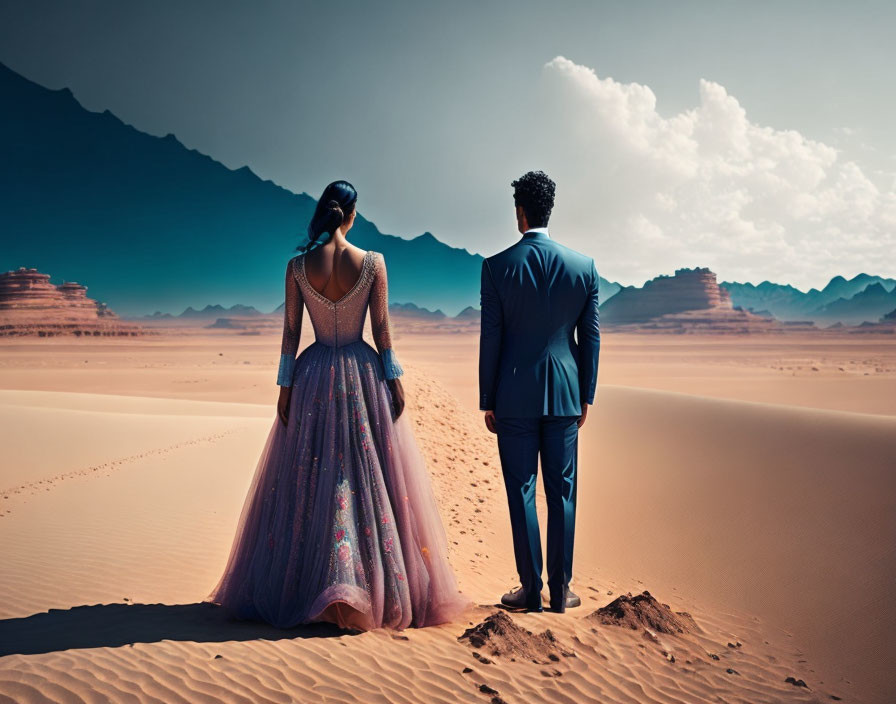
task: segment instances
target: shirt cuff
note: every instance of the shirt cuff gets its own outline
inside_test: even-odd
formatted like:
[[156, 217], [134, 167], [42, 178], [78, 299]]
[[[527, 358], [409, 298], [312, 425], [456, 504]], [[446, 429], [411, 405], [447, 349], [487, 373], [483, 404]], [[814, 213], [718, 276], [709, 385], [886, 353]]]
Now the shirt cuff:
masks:
[[293, 382], [293, 375], [295, 363], [295, 356], [288, 354], [281, 354], [277, 380], [277, 385], [283, 387], [291, 387]]
[[398, 361], [392, 348], [387, 348], [382, 353], [381, 357], [385, 373], [385, 378], [389, 380], [395, 379], [399, 377], [404, 373], [402, 368]]

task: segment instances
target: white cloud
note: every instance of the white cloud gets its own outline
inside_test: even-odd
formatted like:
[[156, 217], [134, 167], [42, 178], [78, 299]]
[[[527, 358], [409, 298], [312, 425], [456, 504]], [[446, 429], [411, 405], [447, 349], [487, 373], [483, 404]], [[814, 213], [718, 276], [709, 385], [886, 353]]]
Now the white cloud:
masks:
[[632, 284], [681, 266], [707, 265], [726, 280], [776, 280], [806, 287], [820, 285], [837, 272], [846, 275], [862, 272], [896, 275], [896, 190], [882, 192], [853, 161], [843, 161], [837, 149], [790, 130], [778, 130], [751, 123], [743, 106], [720, 85], [703, 79], [699, 85], [699, 106], [667, 118], [657, 112], [656, 97], [649, 87], [600, 77], [591, 69], [559, 56], [545, 65], [538, 103], [538, 119], [531, 129], [535, 152], [559, 186], [553, 226], [573, 246], [594, 255], [603, 274]]

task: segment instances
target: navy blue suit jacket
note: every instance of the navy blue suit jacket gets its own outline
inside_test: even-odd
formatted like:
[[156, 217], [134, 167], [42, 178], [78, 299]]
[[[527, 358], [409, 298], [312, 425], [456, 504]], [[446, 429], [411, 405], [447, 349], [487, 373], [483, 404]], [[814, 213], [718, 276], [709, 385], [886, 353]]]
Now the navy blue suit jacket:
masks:
[[480, 409], [494, 411], [497, 417], [579, 416], [583, 403], [593, 403], [596, 388], [600, 343], [598, 304], [598, 275], [593, 259], [560, 244], [543, 233], [528, 233], [512, 247], [484, 260], [482, 269], [480, 358], [479, 363]]

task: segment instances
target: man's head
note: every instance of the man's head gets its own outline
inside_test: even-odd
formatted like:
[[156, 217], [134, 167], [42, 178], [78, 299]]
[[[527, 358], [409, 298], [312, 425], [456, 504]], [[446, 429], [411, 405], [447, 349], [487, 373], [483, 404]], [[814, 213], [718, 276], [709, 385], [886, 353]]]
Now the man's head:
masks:
[[512, 182], [519, 231], [523, 233], [532, 228], [543, 227], [547, 226], [554, 203], [555, 191], [555, 184], [543, 171], [531, 171]]

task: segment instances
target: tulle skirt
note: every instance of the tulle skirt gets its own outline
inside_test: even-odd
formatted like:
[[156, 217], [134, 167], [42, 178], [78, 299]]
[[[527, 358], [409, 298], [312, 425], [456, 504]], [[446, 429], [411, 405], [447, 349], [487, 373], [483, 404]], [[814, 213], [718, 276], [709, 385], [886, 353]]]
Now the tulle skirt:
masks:
[[424, 462], [405, 414], [393, 422], [390, 396], [377, 352], [361, 340], [339, 348], [313, 342], [300, 356], [295, 366], [288, 424], [276, 419], [267, 439], [242, 510], [228, 562], [219, 583], [205, 600], [222, 605], [235, 618], [263, 620], [282, 628], [315, 621], [331, 621], [343, 627], [362, 630], [427, 626], [453, 620], [469, 603], [457, 590], [455, 578], [447, 559], [447, 541]]

